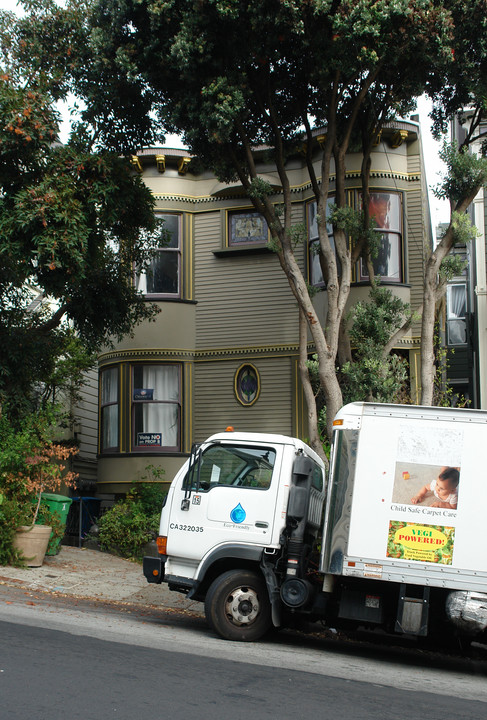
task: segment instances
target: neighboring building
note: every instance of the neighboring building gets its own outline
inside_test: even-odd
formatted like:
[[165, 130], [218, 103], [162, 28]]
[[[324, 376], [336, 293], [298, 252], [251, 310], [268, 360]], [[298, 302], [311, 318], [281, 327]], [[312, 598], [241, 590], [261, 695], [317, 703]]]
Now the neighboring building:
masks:
[[[448, 282], [446, 300], [445, 345], [448, 351], [447, 379], [454, 395], [466, 398], [471, 408], [487, 409], [487, 247], [486, 242], [487, 214], [486, 191], [482, 188], [469, 209], [471, 219], [477, 230], [477, 239], [468, 246], [455, 247], [453, 252], [462, 255], [466, 261], [466, 268], [462, 275]], [[465, 139], [465, 128], [469, 122], [469, 113], [467, 109], [451, 123], [452, 138], [460, 143]], [[479, 152], [484, 138], [471, 145], [471, 152]], [[479, 135], [487, 132], [487, 122], [479, 127]]]
[[[452, 401], [455, 405], [462, 404], [467, 401], [470, 407], [478, 407], [477, 386], [477, 368], [478, 362], [477, 353], [474, 346], [474, 335], [475, 300], [473, 272], [475, 268], [471, 258], [472, 247], [464, 246], [455, 247], [451, 253], [458, 256], [465, 265], [463, 271], [448, 282], [446, 290], [442, 328], [442, 344], [446, 351], [446, 378], [452, 394]], [[449, 225], [443, 222], [437, 229], [437, 237], [439, 240]]]
[[[256, 213], [240, 186], [220, 184], [210, 172], [196, 170], [184, 151], [167, 148], [144, 150], [132, 162], [155, 196], [157, 213], [170, 233], [170, 243], [162, 243], [149, 276], [136, 276], [137, 287], [161, 308], [155, 320], [136, 327], [134, 335], [99, 357], [98, 493], [123, 493], [133, 481], [150, 475], [150, 465], [163, 468], [169, 481], [190, 451], [192, 444], [230, 425], [244, 431], [268, 431], [307, 437], [306, 409], [298, 375], [298, 309], [278, 260], [267, 245], [268, 232], [264, 219]], [[382, 249], [375, 263], [383, 282], [413, 307], [421, 303], [424, 249], [431, 246], [430, 222], [418, 123], [400, 120], [385, 128], [372, 156], [371, 186], [373, 207], [382, 237]], [[293, 194], [295, 222], [307, 227], [308, 244], [299, 248], [299, 260], [311, 283], [317, 286], [316, 307], [322, 306], [327, 296], [312, 247], [316, 240], [315, 207], [303, 157], [298, 154], [288, 162]], [[417, 399], [416, 379], [419, 375], [419, 341], [417, 329], [401, 340], [396, 349], [410, 360], [413, 399]], [[361, 154], [347, 156], [347, 188], [350, 205], [359, 207]], [[350, 304], [367, 297], [369, 287], [367, 274], [360, 262], [353, 272]], [[279, 180], [276, 171], [256, 152], [259, 171], [276, 189], [275, 202], [279, 202]], [[85, 428], [91, 432], [91, 422], [81, 419], [80, 438], [83, 444]], [[317, 137], [316, 166], [318, 170], [321, 151]]]

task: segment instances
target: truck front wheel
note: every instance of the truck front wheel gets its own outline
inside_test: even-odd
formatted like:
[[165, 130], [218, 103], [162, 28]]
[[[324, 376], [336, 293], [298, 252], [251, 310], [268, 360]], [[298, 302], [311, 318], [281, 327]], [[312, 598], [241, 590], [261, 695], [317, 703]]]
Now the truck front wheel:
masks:
[[270, 603], [267, 589], [264, 579], [254, 572], [245, 570], [230, 570], [215, 579], [208, 590], [205, 601], [205, 612], [207, 620], [212, 629], [222, 637], [229, 640], [250, 641], [258, 640], [267, 632], [271, 625]]

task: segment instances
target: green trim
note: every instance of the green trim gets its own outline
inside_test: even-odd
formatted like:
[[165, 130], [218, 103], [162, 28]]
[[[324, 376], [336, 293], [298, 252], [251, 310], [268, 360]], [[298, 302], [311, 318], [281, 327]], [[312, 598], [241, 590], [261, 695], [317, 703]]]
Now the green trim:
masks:
[[299, 357], [292, 362], [291, 372], [292, 388], [292, 431], [295, 437], [303, 439], [308, 435], [307, 408], [302, 385], [300, 381], [299, 366]]
[[273, 357], [280, 355], [294, 356], [299, 353], [299, 344], [288, 344], [286, 345], [256, 346], [240, 346], [228, 348], [207, 348], [199, 350], [189, 350], [173, 348], [153, 348], [114, 350], [99, 356], [99, 367], [103, 368], [107, 365], [125, 361], [139, 361], [156, 360], [170, 362], [207, 362], [219, 357], [231, 359], [241, 357], [245, 359], [251, 356], [260, 357], [260, 356]]
[[182, 400], [181, 405], [183, 417], [181, 424], [181, 451], [187, 453], [191, 450], [193, 434], [193, 416], [194, 382], [194, 370], [193, 363], [183, 363], [182, 370]]

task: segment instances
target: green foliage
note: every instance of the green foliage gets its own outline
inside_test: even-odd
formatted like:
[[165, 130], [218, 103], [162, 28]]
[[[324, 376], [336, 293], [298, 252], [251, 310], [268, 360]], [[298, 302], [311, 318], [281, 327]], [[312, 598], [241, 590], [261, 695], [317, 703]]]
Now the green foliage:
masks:
[[448, 281], [457, 276], [461, 276], [468, 265], [468, 260], [457, 254], [450, 254], [445, 256], [445, 257], [441, 263], [439, 273], [441, 280]]
[[[453, 203], [457, 203], [475, 192], [487, 182], [487, 158], [479, 156], [465, 150], [461, 152], [456, 141], [449, 142], [445, 141], [440, 152], [440, 157], [446, 165], [446, 171], [443, 179], [434, 190], [435, 195], [440, 199], [446, 199]], [[460, 217], [457, 213], [455, 220], [460, 230]]]
[[460, 246], [464, 246], [471, 242], [474, 242], [479, 233], [476, 228], [471, 222], [469, 216], [465, 213], [453, 212], [451, 221], [454, 235], [454, 245]]
[[358, 210], [348, 206], [340, 208], [336, 205], [331, 205], [330, 210], [329, 221], [335, 229], [343, 230], [350, 239], [354, 247], [361, 240], [366, 251], [370, 252], [371, 258], [376, 258], [378, 254], [381, 244], [381, 235], [375, 229], [377, 224], [374, 218], [366, 218], [363, 210]]
[[5, 411], [19, 415], [38, 409], [60, 391], [75, 393], [84, 371], [93, 364], [95, 352], [104, 344], [129, 333], [139, 321], [153, 317], [155, 311], [136, 291], [133, 284], [133, 265], [144, 269], [150, 261], [153, 250], [140, 230], [154, 228], [153, 199], [149, 190], [131, 170], [129, 160], [108, 149], [100, 139], [110, 124], [104, 116], [96, 119], [105, 123], [102, 133], [91, 115], [90, 122], [76, 123], [65, 146], [56, 141], [59, 133], [59, 115], [55, 103], [77, 88], [83, 91], [83, 65], [90, 67], [86, 3], [73, 3], [62, 9], [48, 0], [24, 3], [31, 14], [21, 19], [0, 11], [0, 342], [2, 349], [0, 364], [0, 401]]
[[252, 179], [248, 193], [250, 198], [255, 198], [259, 200], [263, 200], [266, 197], [273, 194], [274, 191], [270, 183], [262, 178], [257, 178]]
[[353, 344], [363, 354], [375, 353], [377, 349], [382, 350], [391, 336], [402, 324], [409, 315], [409, 305], [406, 304], [389, 289], [376, 283], [371, 288], [368, 301], [356, 303], [351, 312], [352, 326], [350, 330], [350, 337]]
[[[384, 356], [384, 349], [393, 333], [400, 327], [409, 316], [409, 306], [405, 304], [388, 289], [374, 284], [371, 290], [369, 301], [356, 303], [350, 315], [351, 325], [350, 334], [353, 350], [353, 360], [346, 363], [340, 368], [340, 378], [344, 402], [363, 401], [396, 402], [403, 398], [408, 377], [407, 363], [402, 357], [393, 354]], [[307, 364], [314, 386], [318, 388], [318, 365], [316, 356]], [[319, 417], [320, 437], [326, 437], [326, 408], [321, 407]], [[320, 405], [322, 402], [321, 395], [317, 396]]]
[[[40, 494], [43, 490], [54, 491], [59, 489], [63, 469], [59, 464], [59, 447], [63, 457], [67, 458], [72, 450], [53, 443], [60, 416], [53, 408], [49, 408], [44, 412], [24, 417], [19, 425], [4, 413], [0, 417], [0, 564], [10, 564], [21, 565], [22, 561], [18, 554], [11, 546], [16, 530], [20, 525], [42, 524], [47, 520], [52, 526], [56, 537], [62, 536], [63, 530], [57, 518], [53, 517], [48, 508], [38, 505]], [[65, 476], [69, 485], [71, 473]]]
[[450, 0], [446, 5], [451, 16], [450, 47], [450, 57], [445, 56], [445, 66], [443, 74], [432, 74], [429, 83], [428, 91], [434, 103], [433, 119], [435, 132], [437, 136], [445, 132], [452, 117], [460, 110], [478, 108], [484, 117], [487, 109], [487, 77], [485, 71], [487, 56], [487, 14], [484, 0]]
[[[159, 483], [153, 481], [151, 482], [144, 482], [138, 483], [132, 487], [127, 497], [139, 503], [144, 513], [149, 517], [156, 515], [159, 518], [164, 499], [167, 493]], [[164, 469], [150, 465], [146, 468], [151, 474], [155, 473], [159, 480], [165, 473]]]
[[[92, 112], [107, 100], [108, 88], [120, 82], [138, 84], [140, 102], [151, 100], [163, 128], [184, 134], [186, 145], [223, 179], [236, 179], [235, 161], [248, 170], [244, 149], [236, 140], [245, 138], [251, 144], [278, 148], [278, 137], [289, 153], [302, 130], [303, 118], [311, 118], [317, 126], [325, 123], [335, 99], [340, 120], [336, 129], [342, 137], [356, 97], [371, 78], [381, 73], [363, 106], [376, 102], [375, 126], [384, 102], [397, 109], [421, 92], [432, 69], [448, 55], [448, 18], [445, 8], [427, 0], [397, 0], [393, 4], [387, 0], [284, 2], [272, 0], [196, 3], [186, 0], [177, 3], [148, 0], [142, 2], [104, 0], [98, 3], [91, 19], [91, 40], [97, 51], [94, 67], [87, 70], [104, 80], [101, 94], [93, 89]], [[109, 97], [110, 106], [119, 115], [128, 108], [115, 106], [115, 97]], [[339, 77], [338, 93], [334, 94], [333, 85]]]
[[382, 402], [396, 402], [403, 391], [408, 377], [407, 365], [404, 359], [395, 354], [384, 356], [384, 348], [395, 331], [403, 324], [409, 313], [409, 306], [405, 304], [389, 290], [376, 284], [371, 289], [369, 301], [357, 303], [351, 311], [352, 326], [350, 330], [350, 336], [354, 353], [354, 361], [345, 363], [342, 367], [344, 402], [362, 400]]
[[396, 355], [383, 358], [377, 355], [376, 357], [361, 357], [359, 361], [344, 364], [341, 369], [344, 379], [343, 395], [345, 403], [360, 400], [371, 402], [378, 402], [391, 403], [398, 402], [404, 390], [408, 377], [407, 364], [404, 359]]
[[112, 508], [102, 515], [98, 522], [99, 532], [98, 538], [102, 549], [129, 558], [141, 558], [144, 546], [158, 534], [160, 515], [165, 493], [160, 486], [150, 483], [144, 483], [133, 486], [125, 499], [120, 501]]
[[12, 545], [15, 535], [16, 530], [19, 525], [19, 518], [20, 514], [18, 504], [14, 499], [6, 498], [0, 493], [0, 566], [5, 565], [22, 566], [23, 564], [18, 552], [13, 549]]
[[126, 500], [118, 503], [104, 514], [98, 521], [100, 546], [104, 550], [119, 554], [123, 557], [139, 557], [145, 544], [153, 538], [153, 528], [138, 503]]

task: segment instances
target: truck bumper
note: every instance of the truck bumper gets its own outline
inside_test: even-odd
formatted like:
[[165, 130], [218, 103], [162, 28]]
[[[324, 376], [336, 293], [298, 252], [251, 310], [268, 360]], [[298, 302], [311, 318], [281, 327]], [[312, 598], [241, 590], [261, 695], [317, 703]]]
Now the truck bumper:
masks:
[[153, 557], [151, 556], [145, 556], [143, 559], [143, 573], [149, 583], [153, 583], [160, 584], [164, 580], [166, 556]]

